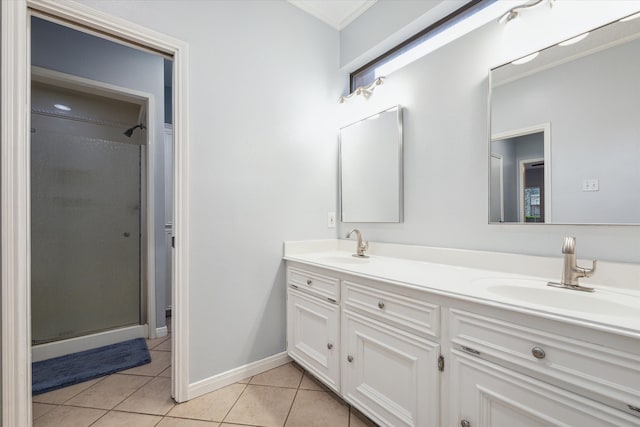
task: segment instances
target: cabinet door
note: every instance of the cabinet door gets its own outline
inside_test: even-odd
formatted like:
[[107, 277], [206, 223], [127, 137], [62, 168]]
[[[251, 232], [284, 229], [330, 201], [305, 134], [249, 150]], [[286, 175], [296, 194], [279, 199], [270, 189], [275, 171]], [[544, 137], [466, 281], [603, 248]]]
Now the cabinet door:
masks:
[[343, 314], [342, 335], [343, 396], [360, 410], [382, 426], [408, 426], [437, 427], [439, 423], [439, 372], [437, 367], [440, 345], [357, 314], [344, 310]]
[[311, 372], [328, 386], [338, 392], [340, 391], [339, 348], [339, 308], [337, 304], [324, 301], [319, 298], [288, 288], [287, 313], [287, 342], [288, 352], [291, 357]]
[[611, 426], [640, 426], [640, 419], [599, 403], [475, 357], [453, 350], [450, 366], [448, 370], [451, 378], [449, 401], [449, 420], [448, 425], [469, 427], [560, 426], [587, 426], [592, 427]]

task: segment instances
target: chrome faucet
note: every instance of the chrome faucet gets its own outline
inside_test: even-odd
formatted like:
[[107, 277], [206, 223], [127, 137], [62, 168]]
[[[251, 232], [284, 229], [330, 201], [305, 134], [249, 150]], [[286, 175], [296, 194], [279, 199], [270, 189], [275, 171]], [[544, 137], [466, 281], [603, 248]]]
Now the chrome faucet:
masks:
[[576, 255], [576, 241], [575, 237], [565, 237], [563, 243], [562, 251], [564, 258], [562, 275], [560, 283], [549, 282], [548, 285], [563, 288], [589, 292], [594, 292], [593, 288], [580, 285], [578, 279], [584, 277], [591, 277], [596, 270], [597, 260], [592, 260], [592, 269], [577, 266]]
[[352, 234], [356, 234], [357, 244], [357, 252], [351, 256], [365, 258], [369, 256], [364, 254], [368, 247], [368, 242], [363, 242], [361, 233], [359, 229], [355, 228], [348, 233], [346, 237], [350, 238]]

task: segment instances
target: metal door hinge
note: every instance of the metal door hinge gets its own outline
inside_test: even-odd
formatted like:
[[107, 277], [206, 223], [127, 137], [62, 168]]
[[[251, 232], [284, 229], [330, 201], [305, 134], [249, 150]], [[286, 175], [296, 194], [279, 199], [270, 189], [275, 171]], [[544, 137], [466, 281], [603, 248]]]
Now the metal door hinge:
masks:
[[171, 240], [171, 244], [172, 248], [175, 248], [175, 236], [172, 236]]
[[438, 370], [441, 372], [443, 372], [445, 367], [445, 363], [444, 358], [441, 354], [438, 358], [438, 363], [437, 361], [438, 366]]

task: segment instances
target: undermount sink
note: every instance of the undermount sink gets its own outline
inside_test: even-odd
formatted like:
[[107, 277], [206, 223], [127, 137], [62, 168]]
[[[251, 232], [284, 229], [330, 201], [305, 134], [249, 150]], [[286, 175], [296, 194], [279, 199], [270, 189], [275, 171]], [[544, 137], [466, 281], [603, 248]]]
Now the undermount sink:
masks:
[[557, 308], [571, 311], [622, 317], [640, 317], [640, 300], [629, 301], [626, 296], [597, 290], [591, 294], [574, 290], [558, 288], [547, 286], [547, 281], [542, 280], [518, 278], [514, 279], [497, 278], [476, 280], [476, 284], [482, 284], [486, 286], [486, 291], [494, 295], [511, 300], [525, 302], [537, 305]]
[[324, 262], [330, 263], [345, 264], [364, 264], [369, 262], [370, 258], [368, 257], [355, 257], [350, 255], [346, 255], [342, 256], [334, 255], [336, 256], [324, 256], [320, 259]]

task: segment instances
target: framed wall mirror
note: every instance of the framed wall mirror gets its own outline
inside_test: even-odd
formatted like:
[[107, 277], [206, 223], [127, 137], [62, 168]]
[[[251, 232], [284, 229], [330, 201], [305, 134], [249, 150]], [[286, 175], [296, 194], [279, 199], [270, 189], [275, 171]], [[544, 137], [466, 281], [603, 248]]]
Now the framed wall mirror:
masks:
[[366, 222], [397, 223], [403, 221], [403, 167], [402, 108], [398, 105], [341, 128], [339, 133], [341, 218], [342, 222]]
[[490, 70], [489, 215], [489, 223], [600, 224], [640, 224], [640, 81], [640, 19], [630, 20], [623, 19]]

